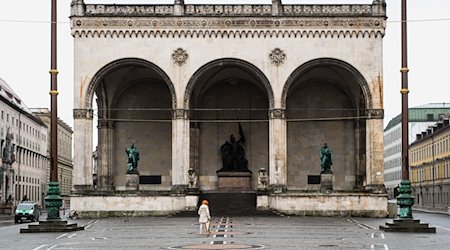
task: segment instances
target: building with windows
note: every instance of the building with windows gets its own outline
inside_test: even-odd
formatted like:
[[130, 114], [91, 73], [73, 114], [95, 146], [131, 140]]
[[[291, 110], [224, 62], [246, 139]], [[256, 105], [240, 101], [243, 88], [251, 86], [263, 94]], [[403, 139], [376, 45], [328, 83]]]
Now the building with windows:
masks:
[[436, 123], [420, 133], [416, 134], [416, 140], [411, 144], [409, 149], [410, 169], [411, 182], [414, 190], [415, 202], [415, 207], [423, 208], [433, 210], [438, 210], [447, 212], [450, 202], [449, 196], [450, 192], [450, 133], [449, 118], [446, 117]]
[[1, 113], [0, 120], [1, 156], [2, 156], [0, 180], [0, 197], [1, 204], [9, 203], [15, 204], [25, 198], [34, 201], [39, 204], [43, 204], [44, 191], [46, 190], [46, 172], [48, 159], [47, 156], [47, 127], [41, 120], [34, 116], [30, 110], [20, 98], [4, 80], [0, 79], [0, 109]]
[[[383, 135], [383, 40], [386, 24], [386, 4], [384, 0], [375, 0], [370, 4], [303, 5], [299, 4], [283, 4], [281, 0], [273, 0], [271, 4], [210, 4], [185, 4], [183, 0], [174, 0], [173, 4], [112, 4], [89, 4], [81, 0], [72, 0], [70, 21], [74, 44], [74, 187], [70, 208], [79, 211], [81, 216], [116, 215], [168, 214], [195, 208], [200, 196], [224, 193], [235, 199], [234, 192], [253, 196], [253, 209], [276, 210], [291, 214], [354, 215], [383, 217], [387, 215], [387, 197], [384, 186]], [[330, 193], [323, 192], [319, 152], [325, 142], [332, 149], [333, 167], [326, 180]], [[138, 173], [129, 174], [125, 151], [132, 143], [139, 151]], [[245, 173], [230, 171], [224, 174], [219, 171], [231, 162], [245, 162]], [[93, 177], [94, 165], [91, 155], [98, 140], [96, 186]], [[237, 160], [228, 149], [237, 144], [240, 156]]]
[[[389, 194], [390, 198], [394, 198], [396, 195], [396, 189], [400, 182], [402, 177], [401, 164], [401, 113], [389, 121], [389, 122], [384, 131], [384, 163], [385, 169], [384, 174], [385, 184]], [[450, 103], [432, 103], [410, 108], [409, 109], [409, 120], [408, 124], [409, 134], [409, 144], [416, 140], [416, 134], [420, 133], [450, 113]]]
[[[59, 118], [57, 124], [58, 128], [57, 138], [58, 148], [57, 155], [58, 159], [58, 180], [60, 184], [60, 194], [63, 199], [65, 205], [68, 206], [70, 201], [69, 197], [72, 185], [72, 173], [73, 169], [72, 150], [72, 137], [73, 131], [71, 127]], [[48, 134], [51, 135], [50, 128], [50, 124], [51, 114], [49, 108], [30, 108], [31, 112], [42, 121], [45, 123], [48, 128]], [[50, 178], [50, 161], [47, 167], [47, 174], [46, 185]], [[48, 147], [47, 155], [50, 159], [50, 145], [51, 141], [49, 135], [48, 140]]]

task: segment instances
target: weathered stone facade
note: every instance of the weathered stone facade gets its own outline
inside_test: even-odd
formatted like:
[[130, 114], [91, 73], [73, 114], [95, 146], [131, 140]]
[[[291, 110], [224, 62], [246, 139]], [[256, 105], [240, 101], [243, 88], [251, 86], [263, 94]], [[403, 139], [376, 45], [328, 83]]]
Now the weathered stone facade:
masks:
[[[292, 207], [293, 211], [285, 211], [290, 201], [302, 202], [298, 195], [309, 192], [319, 192], [320, 187], [308, 182], [308, 176], [320, 174], [319, 148], [326, 141], [333, 151], [334, 190], [342, 192], [338, 198], [375, 205], [358, 207], [362, 214], [378, 216], [386, 213], [387, 205], [383, 182], [383, 150], [382, 39], [385, 31], [386, 9], [385, 1], [375, 1], [371, 4], [343, 5], [283, 5], [279, 0], [270, 5], [186, 5], [181, 1], [175, 1], [174, 5], [126, 5], [86, 4], [73, 0], [72, 5], [72, 33], [75, 42], [74, 109], [74, 191], [73, 208], [82, 211], [89, 211], [84, 199], [100, 194], [114, 196], [126, 194], [124, 149], [133, 141], [141, 153], [139, 167], [140, 175], [159, 179], [153, 184], [140, 183], [138, 195], [142, 197], [157, 197], [177, 193], [177, 206], [162, 209], [168, 213], [192, 207], [192, 196], [182, 205], [183, 194], [188, 184], [188, 169], [193, 168], [197, 172], [199, 190], [205, 192], [217, 190], [217, 170], [221, 168], [220, 146], [237, 130], [240, 121], [246, 137], [246, 153], [249, 169], [253, 172], [252, 187], [256, 191], [258, 183], [257, 173], [262, 168], [267, 169], [269, 193], [258, 198], [260, 209], [279, 209], [286, 212], [300, 213], [307, 208], [299, 206]], [[98, 183], [96, 190], [92, 185], [93, 117], [94, 99], [98, 106]], [[307, 207], [310, 211], [336, 210], [335, 201], [327, 203], [329, 208]], [[319, 204], [326, 196], [311, 200]], [[342, 211], [350, 211], [351, 201], [346, 208]]]

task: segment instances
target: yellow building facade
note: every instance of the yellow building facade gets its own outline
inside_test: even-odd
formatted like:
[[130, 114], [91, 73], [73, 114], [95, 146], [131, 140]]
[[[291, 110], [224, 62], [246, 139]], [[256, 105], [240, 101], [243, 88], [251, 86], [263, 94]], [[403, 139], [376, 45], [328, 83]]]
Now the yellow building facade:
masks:
[[416, 141], [411, 144], [409, 149], [410, 169], [410, 177], [413, 185], [415, 198], [415, 206], [421, 208], [433, 210], [447, 210], [450, 205], [449, 192], [450, 194], [450, 132], [449, 119], [445, 118], [429, 128], [425, 131], [417, 135]]

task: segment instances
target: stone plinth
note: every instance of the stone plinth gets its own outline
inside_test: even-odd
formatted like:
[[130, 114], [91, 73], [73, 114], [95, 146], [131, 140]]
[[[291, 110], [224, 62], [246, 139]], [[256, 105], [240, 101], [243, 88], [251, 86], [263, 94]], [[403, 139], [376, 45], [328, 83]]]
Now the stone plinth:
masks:
[[333, 189], [333, 174], [331, 173], [322, 173], [321, 176], [321, 191], [324, 192], [332, 191]]
[[139, 190], [139, 175], [137, 174], [126, 174], [126, 190], [129, 191], [135, 191]]
[[22, 228], [20, 229], [20, 233], [35, 233], [54, 232], [68, 232], [84, 230], [84, 226], [78, 226], [77, 223], [68, 223], [68, 221], [62, 220], [49, 220], [47, 221], [41, 221], [40, 220], [38, 224], [31, 224], [26, 228]]
[[426, 223], [421, 223], [420, 220], [415, 220], [411, 218], [412, 219], [397, 219], [395, 220], [391, 223], [387, 223], [383, 226], [384, 225], [380, 226], [380, 230], [382, 230], [386, 232], [401, 232], [422, 233], [436, 233], [436, 229], [435, 227], [431, 227]]
[[217, 173], [218, 177], [218, 190], [221, 191], [248, 191], [252, 190], [251, 185], [251, 181], [252, 173], [250, 172], [219, 172]]

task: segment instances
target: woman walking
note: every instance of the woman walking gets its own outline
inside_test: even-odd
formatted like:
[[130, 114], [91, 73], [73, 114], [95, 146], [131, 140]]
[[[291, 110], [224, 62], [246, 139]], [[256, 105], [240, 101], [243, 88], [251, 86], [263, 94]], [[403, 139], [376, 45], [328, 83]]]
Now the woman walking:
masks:
[[209, 234], [209, 227], [211, 219], [210, 215], [209, 206], [208, 207], [209, 202], [207, 200], [203, 200], [202, 203], [202, 204], [199, 208], [198, 212], [199, 218], [200, 227], [199, 228], [199, 233], [202, 234], [203, 228], [204, 227], [207, 234]]

